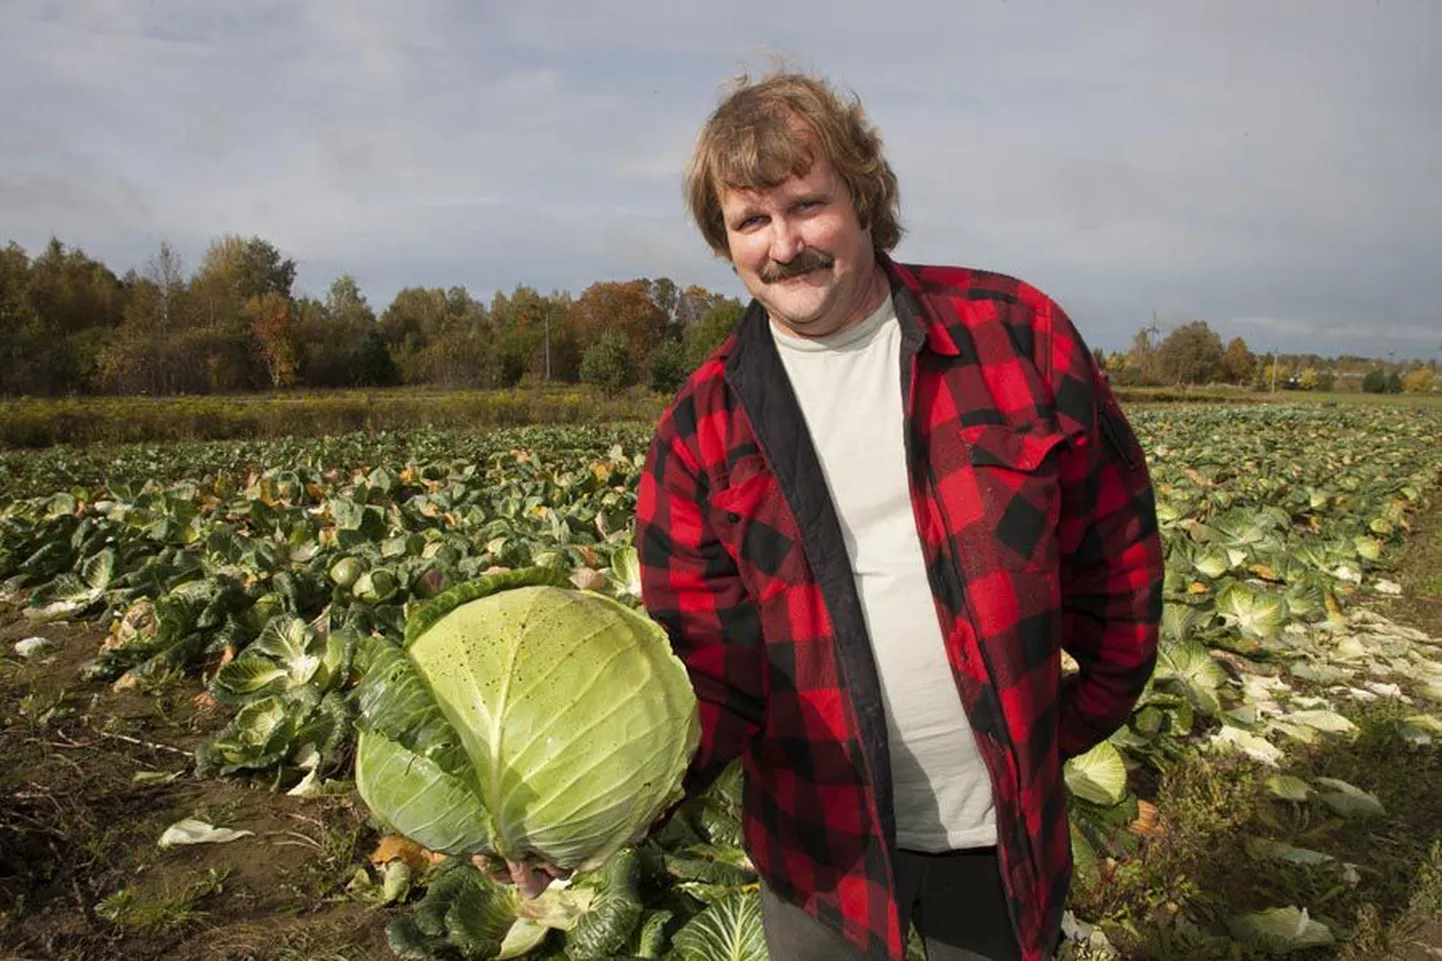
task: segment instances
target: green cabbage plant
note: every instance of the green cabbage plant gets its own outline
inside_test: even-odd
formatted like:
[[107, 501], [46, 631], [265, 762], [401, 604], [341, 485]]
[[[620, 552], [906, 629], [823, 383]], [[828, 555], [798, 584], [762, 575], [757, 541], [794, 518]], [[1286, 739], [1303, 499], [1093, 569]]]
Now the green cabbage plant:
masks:
[[356, 787], [369, 808], [395, 831], [432, 850], [458, 855], [482, 852], [514, 860], [542, 860], [569, 869], [588, 871], [640, 835], [682, 796], [681, 780], [700, 739], [695, 697], [682, 662], [672, 653], [664, 629], [643, 614], [601, 594], [572, 589], [562, 572], [531, 570], [494, 575], [449, 589], [408, 616], [403, 646], [376, 641], [367, 648], [359, 698]]

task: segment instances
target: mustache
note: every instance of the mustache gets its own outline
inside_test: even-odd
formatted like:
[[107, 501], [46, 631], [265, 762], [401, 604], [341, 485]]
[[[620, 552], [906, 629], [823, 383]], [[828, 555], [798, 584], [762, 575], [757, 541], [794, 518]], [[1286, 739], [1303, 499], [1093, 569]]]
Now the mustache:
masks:
[[762, 269], [758, 275], [764, 283], [773, 283], [805, 274], [818, 269], [830, 268], [834, 262], [833, 258], [822, 252], [808, 249], [803, 251], [790, 261], [785, 263], [773, 262]]

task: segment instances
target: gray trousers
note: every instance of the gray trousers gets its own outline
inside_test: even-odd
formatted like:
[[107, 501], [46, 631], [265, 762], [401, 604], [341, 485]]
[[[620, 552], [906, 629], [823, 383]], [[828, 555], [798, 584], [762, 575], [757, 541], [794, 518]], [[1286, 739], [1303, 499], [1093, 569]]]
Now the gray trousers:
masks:
[[[927, 961], [1020, 961], [1021, 956], [1012, 928], [995, 847], [932, 854], [899, 850], [895, 865], [903, 929], [913, 920], [925, 944]], [[773, 893], [763, 881], [760, 887], [760, 906], [768, 951], [772, 961], [858, 961], [864, 957], [850, 942]]]

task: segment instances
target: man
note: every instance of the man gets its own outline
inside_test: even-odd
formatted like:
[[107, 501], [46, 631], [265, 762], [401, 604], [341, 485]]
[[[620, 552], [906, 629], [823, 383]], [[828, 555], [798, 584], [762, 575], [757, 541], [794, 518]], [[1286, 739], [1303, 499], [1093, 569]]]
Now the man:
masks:
[[[692, 376], [661, 419], [638, 493], [637, 534], [644, 602], [688, 667], [698, 697], [704, 737], [687, 782], [698, 793], [738, 756], [745, 770], [745, 845], [762, 879], [763, 922], [773, 959], [901, 959], [914, 920], [932, 959], [1044, 959], [1056, 945], [1071, 868], [1062, 762], [1104, 739], [1125, 721], [1154, 664], [1163, 570], [1152, 491], [1141, 449], [1086, 347], [1063, 311], [1037, 290], [1011, 277], [964, 268], [902, 265], [889, 257], [900, 238], [897, 183], [864, 112], [816, 78], [784, 73], [737, 86], [707, 121], [687, 175], [688, 206], [709, 246], [729, 261], [754, 299], [732, 335]], [[1081, 666], [1063, 681], [1062, 649]]]

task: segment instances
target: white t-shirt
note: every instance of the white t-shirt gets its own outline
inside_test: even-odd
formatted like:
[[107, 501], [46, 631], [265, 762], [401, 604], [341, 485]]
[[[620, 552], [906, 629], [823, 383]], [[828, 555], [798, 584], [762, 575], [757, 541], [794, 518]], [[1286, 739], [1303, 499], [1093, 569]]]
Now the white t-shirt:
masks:
[[819, 458], [840, 523], [875, 656], [888, 726], [898, 847], [930, 852], [994, 845], [997, 841], [991, 785], [967, 720], [946, 654], [909, 492], [904, 449], [900, 327], [889, 295], [877, 311], [857, 326], [826, 338], [802, 339], [770, 325]]

